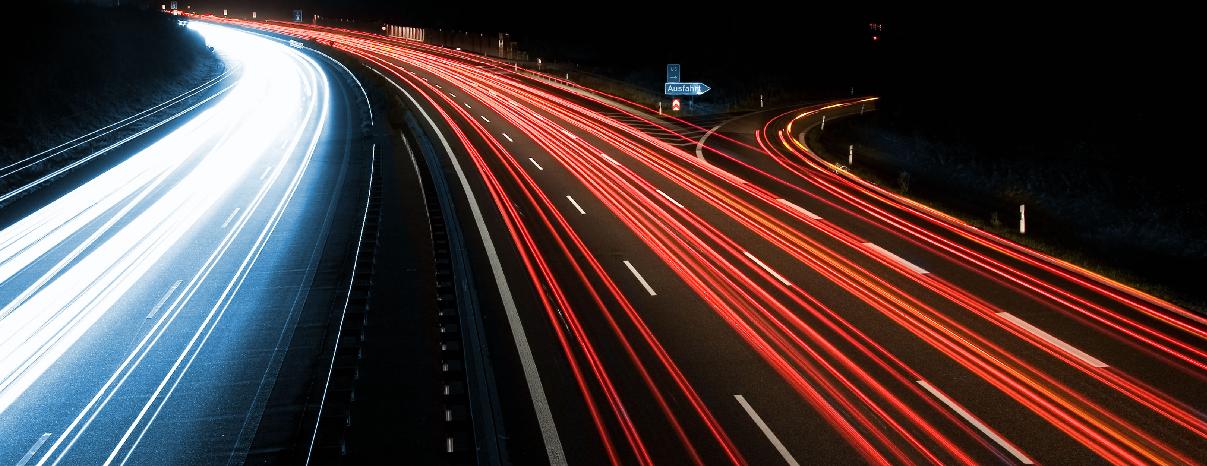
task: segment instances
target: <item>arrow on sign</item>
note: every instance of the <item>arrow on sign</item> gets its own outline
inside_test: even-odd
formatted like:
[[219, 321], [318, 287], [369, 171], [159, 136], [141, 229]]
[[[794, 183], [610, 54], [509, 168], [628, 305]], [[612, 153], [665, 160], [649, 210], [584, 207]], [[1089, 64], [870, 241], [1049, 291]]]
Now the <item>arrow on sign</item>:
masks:
[[696, 82], [668, 82], [664, 84], [664, 93], [667, 95], [689, 95], [696, 96], [704, 94], [712, 88], [702, 83]]

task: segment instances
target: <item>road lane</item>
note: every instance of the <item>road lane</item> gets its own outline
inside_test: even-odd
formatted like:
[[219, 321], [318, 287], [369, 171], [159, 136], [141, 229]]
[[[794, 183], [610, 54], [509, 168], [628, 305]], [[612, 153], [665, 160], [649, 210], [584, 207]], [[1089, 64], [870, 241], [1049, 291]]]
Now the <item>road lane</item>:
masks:
[[[0, 288], [5, 307], [0, 322], [5, 347], [0, 353], [0, 433], [0, 462], [14, 463], [32, 452], [27, 464], [182, 464], [236, 462], [245, 454], [264, 407], [256, 399], [276, 377], [280, 358], [313, 283], [317, 256], [330, 225], [322, 221], [339, 190], [343, 152], [324, 150], [333, 101], [326, 71], [307, 56], [280, 43], [224, 27], [194, 23], [195, 27], [239, 75], [235, 86], [221, 100], [155, 143], [3, 231]], [[32, 448], [46, 432], [51, 436]]]
[[[756, 411], [789, 453], [829, 462], [1014, 462], [1191, 461], [1204, 453], [1204, 424], [1192, 407], [1200, 406], [1202, 374], [1196, 367], [1203, 322], [1121, 288], [1103, 291], [1101, 281], [1075, 279], [1079, 271], [1026, 261], [1027, 256], [993, 241], [959, 234], [942, 218], [879, 192], [870, 192], [791, 152], [795, 136], [788, 119], [759, 126], [761, 137], [738, 140], [714, 130], [702, 152], [706, 161], [667, 141], [688, 124], [662, 120], [614, 98], [599, 98], [554, 77], [512, 72], [510, 66], [469, 54], [349, 31], [271, 24], [255, 26], [329, 40], [425, 96], [421, 105], [435, 111], [477, 170], [476, 189], [488, 193], [498, 210], [490, 227], [510, 235], [515, 251], [502, 252], [516, 276], [528, 276], [532, 284], [519, 309], [543, 373], [567, 374], [568, 383], [547, 386], [562, 437], [590, 447], [568, 455], [585, 462], [719, 461], [770, 464], [784, 459], [731, 396], [738, 392], [754, 406], [781, 406], [785, 409]], [[1117, 327], [1087, 326], [1115, 345], [1080, 339], [1065, 343], [1111, 364], [1110, 369], [1089, 365], [1042, 335], [1085, 335], [1086, 321], [1066, 321], [1053, 330], [1044, 312], [1073, 307], [1077, 313], [1130, 307], [1189, 336], [1171, 336], [1107, 313], [1090, 315]], [[565, 217], [553, 199], [569, 195], [593, 214]], [[1158, 377], [1140, 364], [1116, 372], [1115, 357], [1156, 365]], [[1170, 385], [1170, 373], [1193, 376], [1182, 388]], [[1007, 311], [1041, 332], [1020, 328], [1002, 315]], [[646, 121], [639, 130], [604, 113]], [[662, 404], [666, 396], [682, 397], [691, 406]], [[1122, 297], [1150, 303], [1101, 304]], [[895, 218], [933, 216], [917, 224]]]

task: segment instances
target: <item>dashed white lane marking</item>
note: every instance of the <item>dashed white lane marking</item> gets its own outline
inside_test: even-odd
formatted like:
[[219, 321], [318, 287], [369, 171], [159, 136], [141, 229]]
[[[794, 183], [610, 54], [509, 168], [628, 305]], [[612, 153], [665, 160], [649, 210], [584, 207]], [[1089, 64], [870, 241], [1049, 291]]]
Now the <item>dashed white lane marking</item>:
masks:
[[273, 167], [274, 166], [268, 166], [260, 176], [259, 179], [261, 181], [270, 173]]
[[532, 158], [530, 157], [529, 159], [532, 164], [537, 168], [542, 171], [544, 170], [542, 166], [536, 161]]
[[491, 122], [488, 118], [482, 115], [480, 115], [480, 118], [486, 122], [489, 123]]
[[151, 319], [154, 315], [158, 314], [159, 311], [166, 302], [172, 295], [177, 288], [182, 284], [182, 280], [177, 280], [164, 294], [161, 298], [146, 316], [146, 319]]
[[1015, 325], [1059, 348], [1088, 364], [1094, 367], [1101, 368], [1109, 367], [1108, 365], [1084, 352], [1072, 346], [1044, 331], [1017, 317], [1007, 312], [999, 312], [997, 315], [1009, 321]]
[[514, 141], [510, 136], [505, 133], [501, 133], [504, 138], [508, 140], [508, 142], [514, 142]]
[[25, 466], [33, 457], [43, 444], [44, 444], [51, 434], [48, 432], [42, 434], [26, 453], [14, 466]]
[[660, 190], [656, 190], [656, 192], [680, 208], [685, 208], [684, 206], [670, 196], [664, 192]]
[[448, 93], [449, 96], [453, 98], [456, 98], [456, 95], [451, 93]]
[[242, 208], [236, 207], [228, 216], [225, 220], [221, 225], [221, 228], [226, 228], [231, 221], [238, 213], [241, 209]]
[[879, 246], [873, 243], [862, 243], [868, 247], [889, 258], [903, 265], [913, 271], [920, 274], [926, 274], [930, 272], [914, 264]]
[[467, 103], [463, 103], [464, 106], [468, 109], [472, 109], [472, 107]]
[[626, 266], [630, 271], [637, 279], [642, 286], [646, 289], [650, 296], [656, 296], [657, 294], [651, 286], [637, 270], [628, 260], [623, 261]]
[[572, 203], [575, 208], [580, 214], [585, 215], [586, 213], [582, 208], [575, 200], [572, 196], [568, 195], [565, 197]]
[[776, 200], [800, 212], [810, 219], [816, 220], [821, 219], [821, 217], [802, 207], [782, 198]]
[[788, 465], [795, 466], [799, 466], [799, 464], [775, 434], [761, 417], [745, 399], [742, 395], [734, 395], [734, 397], [783, 458]]
[[943, 393], [924, 380], [917, 380], [916, 382], [932, 395], [966, 421], [968, 422], [1024, 464], [1035, 464], [1032, 460], [966, 410]]
[[621, 165], [620, 162], [613, 158], [605, 154], [601, 153], [599, 155], [612, 163], [616, 165]]
[[777, 272], [750, 253], [744, 250], [743, 253], [747, 258], [756, 263], [759, 267], [763, 269], [779, 281], [786, 286], [792, 286], [792, 283], [790, 282]]

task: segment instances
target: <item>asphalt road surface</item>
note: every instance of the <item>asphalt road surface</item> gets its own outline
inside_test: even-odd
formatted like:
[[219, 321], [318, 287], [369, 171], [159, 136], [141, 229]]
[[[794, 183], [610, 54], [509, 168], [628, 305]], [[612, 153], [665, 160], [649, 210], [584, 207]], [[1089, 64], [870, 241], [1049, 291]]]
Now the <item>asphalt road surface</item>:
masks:
[[312, 58], [280, 42], [215, 25], [193, 24], [228, 65], [232, 88], [135, 153], [0, 231], [0, 433], [0, 464], [240, 464], [249, 450], [302, 310], [315, 287], [319, 256], [334, 225], [329, 221], [346, 169], [343, 128], [331, 116], [347, 105], [345, 94], [334, 91], [326, 69]]
[[[282, 23], [229, 21], [340, 48], [370, 68], [422, 126], [427, 143], [445, 162], [438, 169], [459, 194], [458, 214], [470, 238], [511, 462], [563, 464], [1196, 463], [1206, 457], [1207, 318], [983, 232], [850, 176], [803, 145], [799, 134], [827, 119], [865, 110], [875, 99], [853, 99], [787, 111], [759, 113], [705, 129], [507, 62], [373, 34]], [[0, 432], [0, 460], [26, 464], [120, 462], [237, 462], [249, 439], [297, 300], [307, 282], [320, 227], [297, 206], [324, 204], [306, 169], [331, 102], [328, 88], [311, 62], [277, 43], [242, 42], [227, 52], [243, 60], [240, 82], [255, 90], [188, 128], [188, 137], [166, 137], [159, 143], [188, 150], [158, 150], [156, 145], [0, 233], [0, 291], [8, 303], [0, 312]]]
[[475, 253], [494, 340], [499, 377], [513, 463], [825, 464], [846, 463], [1196, 463], [1207, 457], [1207, 424], [1204, 420], [1207, 320], [1199, 315], [991, 235], [849, 176], [799, 143], [798, 134], [828, 118], [865, 110], [875, 99], [854, 99], [789, 111], [755, 114], [706, 129], [502, 61], [380, 35], [269, 22], [244, 25], [326, 43], [346, 51], [380, 74], [431, 133], [432, 145], [447, 160], [443, 170], [463, 196], [461, 216], [482, 246]]

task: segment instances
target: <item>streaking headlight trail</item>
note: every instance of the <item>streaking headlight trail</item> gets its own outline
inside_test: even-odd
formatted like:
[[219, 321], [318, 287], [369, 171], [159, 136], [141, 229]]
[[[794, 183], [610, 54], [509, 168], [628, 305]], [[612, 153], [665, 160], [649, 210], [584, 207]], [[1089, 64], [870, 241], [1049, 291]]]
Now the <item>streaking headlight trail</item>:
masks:
[[[191, 23], [240, 78], [215, 103], [145, 149], [0, 232], [0, 417], [11, 417], [8, 411], [23, 398], [46, 395], [30, 388], [64, 356], [78, 356], [73, 348], [86, 335], [106, 340], [104, 370], [85, 374], [90, 378], [74, 413], [57, 413], [64, 421], [29, 464], [59, 463], [155, 344], [163, 345], [165, 330], [176, 321], [181, 338], [171, 346], [175, 354], [159, 356], [167, 362], [149, 381], [144, 373], [146, 405], [122, 412], [120, 429], [112, 427], [111, 451], [89, 452], [108, 462], [124, 463], [163, 404], [159, 405], [195, 355], [231, 302], [288, 206], [315, 151], [326, 124], [330, 95], [326, 74], [310, 58], [284, 44], [222, 26]], [[159, 274], [167, 269], [180, 276], [166, 296]], [[201, 316], [182, 325], [177, 319], [184, 308]], [[0, 463], [21, 457], [11, 456], [10, 445], [0, 444]], [[122, 319], [108, 328], [97, 323], [119, 311]]]

